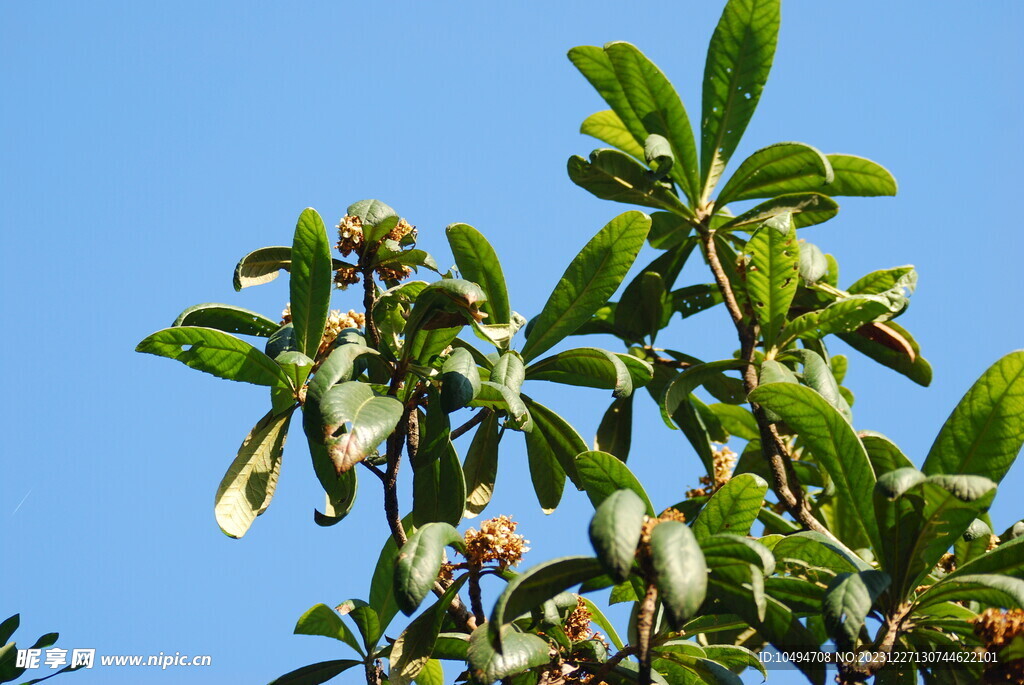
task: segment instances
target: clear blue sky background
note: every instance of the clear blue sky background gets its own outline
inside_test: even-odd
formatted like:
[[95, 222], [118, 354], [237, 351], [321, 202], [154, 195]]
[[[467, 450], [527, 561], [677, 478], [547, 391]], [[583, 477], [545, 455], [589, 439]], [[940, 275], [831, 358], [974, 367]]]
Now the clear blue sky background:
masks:
[[[284, 280], [235, 294], [229, 277], [237, 259], [252, 248], [289, 243], [297, 214], [310, 205], [334, 223], [350, 202], [372, 196], [388, 202], [420, 228], [421, 245], [450, 265], [442, 228], [458, 220], [484, 230], [504, 260], [515, 310], [535, 315], [574, 251], [624, 206], [597, 200], [567, 180], [564, 161], [597, 145], [577, 133], [581, 119], [604, 105], [563, 56], [571, 46], [626, 39], [637, 44], [668, 73], [695, 116], [706, 45], [720, 11], [720, 2], [673, 3], [559, 3], [3, 3], [0, 7], [0, 214], [4, 267], [0, 272], [6, 323], [0, 491], [0, 614], [23, 612], [22, 642], [57, 629], [64, 647], [95, 647], [101, 654], [210, 653], [214, 667], [192, 670], [98, 669], [67, 677], [81, 684], [260, 682], [308, 662], [343, 656], [345, 649], [323, 638], [290, 636], [295, 619], [310, 605], [366, 596], [372, 566], [385, 536], [378, 484], [366, 479], [352, 518], [333, 528], [316, 528], [310, 516], [322, 499], [301, 439], [291, 441], [274, 504], [241, 542], [223, 537], [213, 520], [213, 494], [238, 445], [268, 403], [263, 389], [216, 380], [172, 362], [132, 353], [135, 343], [195, 302], [224, 301], [276, 315], [288, 297]], [[915, 332], [936, 373], [928, 390], [854, 355], [847, 384], [856, 391], [855, 425], [889, 434], [919, 463], [951, 407], [989, 363], [1022, 344], [1019, 202], [1022, 174], [1022, 6], [1016, 2], [828, 3], [787, 1], [773, 75], [736, 160], [773, 141], [802, 140], [827, 151], [866, 155], [890, 167], [901, 183], [896, 199], [843, 199], [840, 217], [803, 235], [840, 257], [843, 284], [877, 268], [916, 263], [921, 286], [902, 322]], [[530, 562], [589, 550], [583, 533], [591, 511], [584, 495], [569, 491], [560, 510], [545, 519], [532, 498], [521, 439], [513, 434], [504, 446], [493, 512], [517, 512], [533, 545]], [[679, 434], [664, 429], [645, 395], [630, 464], [664, 507], [697, 482], [697, 460]], [[721, 308], [673, 326], [664, 343], [708, 359], [734, 349]], [[550, 386], [532, 392], [567, 415], [588, 438], [609, 399], [603, 391], [563, 391]], [[1015, 465], [992, 512], [999, 531], [1020, 517], [1024, 466]], [[356, 307], [355, 294], [339, 294], [335, 307]], [[708, 280], [691, 268], [689, 283]]]

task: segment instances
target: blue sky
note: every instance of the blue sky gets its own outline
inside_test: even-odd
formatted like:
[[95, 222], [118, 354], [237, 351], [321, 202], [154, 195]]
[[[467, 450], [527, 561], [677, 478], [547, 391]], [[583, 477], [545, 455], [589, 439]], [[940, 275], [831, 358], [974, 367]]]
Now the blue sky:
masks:
[[[223, 301], [276, 315], [288, 298], [285, 282], [234, 293], [229, 277], [237, 259], [252, 248], [289, 242], [298, 212], [312, 205], [331, 223], [359, 198], [382, 198], [420, 228], [420, 245], [450, 265], [442, 228], [460, 220], [486, 233], [504, 262], [514, 310], [536, 315], [574, 250], [624, 207], [593, 198], [566, 179], [565, 160], [598, 145], [577, 133], [581, 120], [604, 105], [564, 57], [571, 46], [626, 39], [639, 45], [672, 79], [692, 114], [698, 111], [704, 52], [721, 6], [716, 2], [616, 3], [550, 3], [5, 3], [0, 6], [0, 110], [2, 292], [7, 321], [0, 526], [0, 614], [23, 613], [22, 641], [58, 629], [63, 647], [94, 647], [102, 654], [210, 653], [214, 667], [194, 670], [96, 669], [67, 677], [83, 684], [263, 682], [304, 663], [345, 655], [324, 638], [290, 636], [295, 619], [314, 603], [366, 596], [374, 559], [386, 535], [377, 485], [366, 478], [353, 516], [334, 528], [316, 528], [310, 514], [322, 501], [301, 440], [292, 439], [274, 504], [241, 542], [218, 531], [212, 512], [214, 490], [242, 439], [266, 408], [265, 390], [211, 379], [169, 361], [132, 353], [136, 342], [197, 302]], [[803, 235], [839, 257], [843, 284], [877, 268], [913, 263], [920, 271], [920, 286], [902, 323], [914, 332], [936, 371], [927, 390], [854, 355], [847, 383], [856, 393], [855, 426], [885, 432], [919, 464], [947, 413], [986, 366], [1022, 343], [1019, 222], [1013, 213], [1022, 174], [1022, 6], [1005, 0], [964, 9], [963, 3], [825, 3], [787, 1], [773, 75], [735, 160], [768, 143], [790, 140], [873, 158], [893, 170], [901, 186], [896, 199], [842, 199], [839, 217]], [[569, 493], [558, 511], [546, 519], [533, 501], [521, 439], [504, 444], [492, 513], [515, 512], [534, 549], [527, 562], [589, 551], [583, 534], [591, 509], [583, 494]], [[666, 430], [645, 396], [630, 464], [663, 507], [696, 483], [699, 463], [679, 434]], [[720, 308], [672, 327], [663, 342], [700, 357], [726, 356], [736, 345]], [[601, 391], [551, 388], [533, 391], [591, 438], [608, 397]], [[1020, 517], [1021, 464], [1006, 477], [992, 514], [999, 531]], [[337, 297], [335, 307], [358, 307], [351, 293]], [[706, 282], [706, 275], [688, 268], [687, 282]]]

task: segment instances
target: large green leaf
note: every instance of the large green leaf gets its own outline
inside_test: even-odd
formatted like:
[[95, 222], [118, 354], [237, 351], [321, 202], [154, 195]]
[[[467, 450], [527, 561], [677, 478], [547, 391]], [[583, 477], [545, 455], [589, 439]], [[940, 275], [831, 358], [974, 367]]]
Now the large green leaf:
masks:
[[693, 531], [699, 540], [718, 533], [733, 533], [746, 536], [756, 519], [768, 487], [767, 483], [759, 476], [747, 473], [734, 476], [712, 495], [692, 524]]
[[633, 45], [623, 42], [613, 42], [604, 47], [628, 102], [647, 133], [663, 136], [669, 142], [674, 163], [670, 174], [693, 204], [698, 201], [700, 192], [696, 145], [689, 119], [685, 109], [672, 85], [660, 70]]
[[440, 396], [441, 408], [446, 412], [452, 412], [468, 404], [478, 394], [480, 387], [480, 377], [479, 370], [470, 352], [462, 347], [453, 350], [451, 354], [444, 363], [441, 370], [441, 380], [442, 384]]
[[671, 624], [678, 628], [697, 612], [704, 600], [707, 588], [707, 565], [697, 540], [690, 528], [677, 521], [663, 521], [653, 528], [650, 539], [650, 548], [655, 580], [661, 600], [667, 611]]
[[926, 590], [917, 599], [919, 609], [949, 601], [961, 602], [976, 601], [988, 606], [1012, 609], [1024, 609], [1024, 579], [988, 574], [963, 574], [945, 583], [937, 584]]
[[800, 192], [815, 191], [828, 193], [828, 187], [821, 188], [833, 180], [833, 172], [827, 157], [815, 148], [802, 143], [792, 142], [782, 142], [758, 150], [743, 162], [719, 193], [715, 207], [720, 210], [728, 203]]
[[311, 358], [315, 358], [321, 343], [329, 311], [333, 274], [330, 245], [324, 224], [319, 214], [310, 207], [301, 213], [296, 226], [291, 254], [290, 303], [297, 349]]
[[[647, 131], [630, 104], [616, 73], [610, 57], [603, 48], [595, 46], [577, 46], [568, 51], [568, 56], [570, 60], [612, 108], [619, 121], [630, 134], [641, 151], [637, 158], [643, 158], [642, 146], [646, 137]], [[632, 153], [632, 151], [620, 145], [624, 151]], [[618, 145], [611, 141], [605, 141]]]
[[648, 516], [655, 517], [654, 508], [642, 486], [626, 465], [612, 455], [596, 451], [587, 451], [578, 455], [575, 459], [577, 472], [592, 504], [597, 507], [614, 492], [621, 489], [629, 489], [639, 496], [646, 505]]
[[328, 452], [339, 474], [347, 471], [373, 451], [395, 428], [402, 416], [403, 406], [396, 398], [377, 396], [369, 385], [356, 381], [350, 381], [333, 386], [323, 395], [320, 406], [328, 436], [327, 443]]
[[598, 427], [594, 444], [595, 450], [612, 454], [624, 462], [627, 460], [631, 445], [632, 431], [634, 395], [616, 398], [605, 412]]
[[505, 385], [490, 381], [481, 381], [480, 391], [477, 396], [469, 405], [475, 407], [487, 407], [493, 410], [507, 412], [509, 420], [504, 426], [527, 432], [531, 431], [533, 426], [532, 416], [521, 395]]
[[483, 683], [492, 683], [530, 668], [547, 664], [550, 658], [548, 642], [534, 634], [518, 632], [509, 625], [501, 628], [501, 648], [500, 652], [492, 642], [487, 624], [478, 627], [470, 637], [467, 656], [471, 670], [477, 680]]
[[960, 401], [943, 426], [929, 452], [922, 469], [927, 474], [971, 474], [984, 476], [998, 483], [1008, 471], [1024, 444], [1024, 351], [1015, 351], [1003, 357], [985, 371]]
[[265, 511], [274, 493], [280, 471], [282, 454], [292, 410], [279, 414], [270, 412], [260, 420], [245, 439], [220, 484], [216, 493], [215, 515], [221, 530], [230, 537], [239, 538], [243, 536], [257, 516]]
[[165, 357], [179, 361], [192, 368], [226, 379], [285, 389], [292, 388], [285, 371], [268, 356], [251, 345], [227, 333], [210, 328], [184, 326], [164, 329], [153, 333], [138, 344], [136, 351]]
[[639, 159], [644, 159], [645, 154], [643, 145], [637, 142], [616, 113], [611, 110], [605, 110], [592, 114], [583, 121], [580, 127], [580, 133], [591, 136], [599, 140]]
[[351, 470], [338, 475], [328, 452], [318, 400], [312, 398], [307, 393], [307, 400], [302, 409], [303, 430], [306, 436], [314, 471], [325, 492], [326, 500], [324, 512], [314, 511], [314, 520], [318, 525], [329, 526], [340, 522], [351, 510], [354, 505], [358, 487], [358, 481], [355, 469]]
[[275, 679], [268, 685], [320, 685], [332, 679], [336, 676], [353, 667], [362, 665], [363, 661], [348, 659], [342, 659], [315, 663], [297, 669]]
[[570, 157], [567, 164], [569, 178], [576, 184], [601, 199], [665, 210], [684, 217], [692, 216], [690, 209], [663, 183], [655, 180], [648, 169], [627, 154], [612, 149], [597, 149], [590, 154], [589, 161], [577, 155]]
[[927, 387], [932, 380], [932, 370], [928, 361], [921, 355], [919, 345], [911, 334], [893, 321], [886, 321], [867, 324], [850, 333], [838, 333], [839, 338], [858, 351], [877, 362], [894, 370], [920, 385]]
[[807, 566], [827, 569], [835, 573], [856, 572], [871, 569], [869, 565], [844, 547], [840, 547], [822, 534], [815, 531], [802, 531], [782, 537], [771, 549], [779, 564], [788, 563], [791, 559]]
[[792, 215], [794, 225], [799, 228], [822, 223], [834, 217], [838, 212], [839, 208], [837, 203], [829, 197], [820, 193], [805, 192], [781, 195], [763, 202], [734, 218], [729, 219], [719, 227], [719, 231], [729, 231], [737, 229], [749, 230], [749, 226], [761, 223], [771, 218], [787, 214]]
[[480, 308], [489, 315], [486, 324], [508, 324], [511, 320], [511, 312], [505, 280], [498, 258], [492, 246], [478, 230], [466, 224], [452, 224], [446, 228], [446, 234], [461, 276], [480, 285], [487, 297], [487, 301]]
[[346, 211], [347, 215], [357, 216], [361, 221], [366, 242], [372, 244], [379, 241], [397, 224], [399, 217], [395, 210], [381, 201], [373, 199], [369, 199], [356, 202], [348, 207]]
[[852, 574], [843, 574], [835, 578], [827, 589], [822, 602], [823, 614], [826, 627], [835, 639], [840, 649], [851, 649], [856, 646], [860, 633], [868, 614], [881, 593], [889, 587], [891, 580], [887, 574], [876, 570], [870, 570]]
[[815, 390], [843, 415], [847, 420], [852, 422], [852, 414], [850, 406], [842, 394], [840, 387], [829, 365], [821, 355], [810, 349], [790, 350], [790, 354], [799, 358], [803, 364], [802, 383]]
[[781, 416], [798, 434], [809, 447], [815, 459], [829, 474], [836, 486], [836, 496], [845, 499], [853, 511], [857, 512], [859, 519], [855, 524], [877, 548], [881, 544], [872, 504], [875, 476], [866, 452], [849, 422], [819, 394], [812, 389], [790, 383], [772, 383], [756, 388], [750, 397], [751, 401], [761, 405]]
[[897, 194], [897, 181], [888, 170], [873, 161], [856, 156], [837, 154], [827, 154], [828, 159], [834, 171], [834, 179], [825, 191], [832, 196], [891, 196]]
[[449, 545], [461, 551], [465, 551], [464, 539], [452, 525], [441, 522], [431, 522], [419, 529], [409, 537], [405, 545], [399, 549], [394, 574], [394, 595], [400, 609], [407, 615], [411, 615], [430, 591], [437, 579], [443, 559], [444, 548]]
[[615, 397], [629, 396], [633, 390], [632, 378], [624, 362], [615, 354], [599, 348], [577, 348], [561, 352], [531, 364], [526, 370], [526, 380], [546, 380], [565, 384], [614, 390]]
[[587, 444], [573, 427], [562, 417], [547, 407], [538, 403], [527, 396], [522, 397], [535, 424], [531, 436], [542, 438], [554, 457], [576, 487], [582, 489], [583, 485], [578, 474], [575, 457], [588, 449]]
[[474, 517], [484, 510], [492, 497], [497, 473], [498, 459], [498, 443], [500, 438], [498, 426], [498, 415], [492, 411], [483, 421], [477, 430], [467, 452], [463, 469], [465, 476], [466, 499], [465, 504], [465, 517]]
[[434, 521], [445, 522], [455, 526], [462, 520], [466, 502], [466, 486], [463, 470], [453, 446], [446, 440], [444, 445], [437, 450], [441, 453], [436, 457], [424, 463], [415, 464], [413, 478], [413, 513], [416, 524], [421, 526]]
[[330, 353], [321, 363], [308, 387], [307, 394], [307, 402], [311, 399], [319, 402], [327, 391], [338, 383], [352, 380], [356, 370], [356, 360], [362, 355], [379, 355], [378, 351], [357, 342], [341, 344], [330, 352]]
[[643, 245], [650, 227], [650, 218], [641, 212], [631, 211], [617, 216], [596, 234], [572, 261], [564, 273], [538, 316], [522, 352], [523, 360], [530, 362], [590, 319], [593, 313], [615, 292]]
[[623, 489], [614, 492], [598, 505], [589, 528], [589, 537], [599, 559], [604, 565], [616, 583], [623, 583], [631, 572], [646, 513], [646, 503], [631, 490]]
[[242, 308], [224, 304], [214, 303], [204, 303], [187, 308], [173, 321], [172, 326], [195, 326], [215, 329], [229, 333], [267, 337], [277, 331], [280, 325], [276, 322], [258, 313]]
[[512, 579], [498, 598], [492, 611], [489, 623], [492, 639], [498, 639], [498, 630], [521, 615], [541, 605], [569, 588], [601, 575], [604, 571], [596, 558], [577, 556], [554, 559], [533, 567]]
[[[369, 596], [369, 603], [376, 611], [380, 619], [381, 630], [385, 630], [399, 610], [396, 597], [395, 582], [396, 561], [399, 553], [398, 545], [393, 536], [389, 535], [386, 540], [378, 557], [371, 580]], [[416, 533], [412, 515], [407, 515], [401, 522], [408, 537]]]
[[780, 21], [779, 0], [729, 0], [710, 42], [704, 71], [702, 110], [701, 174], [704, 184], [702, 201], [709, 196], [740, 140], [755, 110], [770, 71], [775, 51]]
[[412, 621], [393, 644], [389, 658], [390, 665], [389, 680], [391, 685], [399, 685], [419, 676], [431, 657], [446, 616], [446, 611], [469, 576], [464, 575], [454, 581], [438, 601]]
[[291, 266], [291, 248], [283, 246], [273, 246], [258, 249], [245, 255], [236, 266], [233, 277], [234, 290], [239, 291], [246, 287], [262, 284], [275, 280], [278, 276], [281, 269], [289, 270]]
[[322, 603], [313, 606], [299, 618], [294, 629], [294, 634], [323, 636], [335, 639], [346, 643], [361, 655], [365, 655], [362, 646], [336, 611]]
[[761, 328], [761, 333], [766, 349], [772, 349], [786, 321], [790, 306], [797, 291], [799, 266], [799, 248], [796, 237], [796, 231], [789, 214], [783, 214], [765, 222], [750, 238], [745, 249], [751, 256], [746, 279], [748, 297]]
[[1007, 575], [1024, 579], [1024, 536], [1008, 541], [1004, 541], [992, 551], [986, 553], [959, 567], [951, 573], [944, 577], [940, 584], [963, 575], [994, 574]]
[[561, 500], [565, 485], [566, 473], [559, 460], [555, 455], [548, 438], [536, 423], [533, 431], [524, 434], [526, 443], [528, 461], [532, 483], [539, 503], [546, 514], [555, 510]]
[[787, 339], [800, 338], [811, 340], [820, 339], [830, 334], [847, 333], [856, 330], [869, 323], [885, 320], [901, 312], [906, 307], [906, 298], [901, 295], [893, 294], [888, 296], [882, 295], [854, 295], [840, 299], [819, 310], [815, 310], [801, 315], [787, 323], [783, 331]]

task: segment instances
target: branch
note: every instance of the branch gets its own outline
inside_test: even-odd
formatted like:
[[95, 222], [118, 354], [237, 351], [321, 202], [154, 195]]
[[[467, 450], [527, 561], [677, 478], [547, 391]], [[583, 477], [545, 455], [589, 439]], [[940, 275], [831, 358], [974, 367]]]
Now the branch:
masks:
[[[792, 467], [792, 460], [787, 447], [775, 428], [758, 405], [751, 403], [752, 412], [758, 425], [763, 455], [768, 462], [772, 477], [772, 488], [779, 500], [793, 517], [806, 528], [820, 532], [835, 540], [835, 537], [812, 513]], [[699, 230], [701, 241], [710, 267], [735, 327], [741, 344], [741, 358], [748, 363], [743, 375], [745, 391], [748, 395], [756, 389], [759, 381], [754, 363], [758, 327], [742, 311], [717, 253], [714, 241], [714, 232], [705, 224]]]
[[468, 590], [472, 609], [477, 625], [483, 624], [486, 619], [483, 609], [480, 585], [480, 568], [479, 564], [470, 563], [469, 571]]
[[642, 685], [652, 685], [652, 680], [650, 650], [650, 642], [657, 599], [657, 588], [653, 581], [648, 581], [645, 596], [641, 604], [637, 618], [637, 634], [639, 665], [638, 682]]
[[637, 650], [636, 646], [626, 646], [603, 664], [587, 682], [586, 685], [599, 685], [606, 684], [605, 678], [617, 664], [627, 657], [636, 654]]
[[365, 312], [365, 331], [369, 340], [371, 348], [379, 349], [380, 345], [380, 335], [373, 317], [373, 309], [376, 302], [376, 288], [373, 276], [373, 268], [365, 265], [362, 269], [364, 292], [363, 304]]
[[481, 409], [471, 418], [461, 426], [455, 429], [450, 432], [450, 439], [455, 440], [468, 432], [484, 420], [492, 413], [491, 409], [486, 407]]

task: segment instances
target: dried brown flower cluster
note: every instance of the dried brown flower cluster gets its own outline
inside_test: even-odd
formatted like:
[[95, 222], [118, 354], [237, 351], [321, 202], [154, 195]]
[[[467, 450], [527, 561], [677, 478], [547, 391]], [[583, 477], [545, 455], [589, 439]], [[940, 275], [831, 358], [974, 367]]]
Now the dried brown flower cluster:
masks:
[[390, 231], [387, 237], [389, 240], [400, 241], [409, 234], [413, 234], [414, 238], [416, 229], [403, 218], [399, 220], [395, 227]]
[[393, 266], [385, 265], [378, 265], [375, 270], [382, 280], [403, 280], [409, 277], [413, 272], [412, 268], [398, 263], [394, 261]]
[[945, 553], [940, 559], [937, 566], [947, 574], [952, 573], [956, 568], [956, 564], [955, 555], [951, 553]]
[[[997, 609], [987, 609], [972, 620], [975, 634], [983, 641], [988, 652], [998, 653], [1017, 638], [1024, 638], [1024, 610], [1014, 610], [1004, 611]], [[1024, 683], [1024, 659], [1015, 659], [1010, 661], [997, 661], [986, 664], [984, 678], [986, 683]]]
[[515, 533], [518, 524], [507, 516], [501, 515], [481, 522], [479, 532], [472, 528], [465, 532], [466, 557], [470, 564], [479, 565], [494, 561], [502, 567], [518, 564], [522, 559], [524, 553], [529, 551], [528, 542], [523, 536]]
[[999, 545], [1001, 541], [999, 536], [994, 535], [990, 535], [990, 537], [986, 548], [986, 552], [992, 551]]
[[717, 450], [713, 452], [713, 462], [714, 478], [705, 475], [699, 478], [702, 487], [691, 489], [686, 492], [686, 497], [691, 498], [704, 496], [712, 494], [730, 480], [737, 461], [737, 454], [726, 446], [722, 446]]
[[342, 266], [335, 272], [334, 283], [340, 289], [345, 290], [350, 285], [357, 284], [360, 280], [360, 275], [358, 270], [354, 267]]
[[[342, 218], [337, 226], [339, 238], [335, 246], [345, 258], [354, 253], [362, 257], [367, 246], [361, 219], [357, 216], [347, 215]], [[382, 280], [404, 280], [413, 273], [413, 269], [395, 261], [376, 266], [375, 271]], [[360, 281], [361, 274], [359, 268], [354, 266], [341, 266], [335, 273], [334, 281], [337, 287], [343, 290]], [[394, 228], [387, 234], [386, 239], [398, 242], [410, 234], [415, 237], [415, 228], [404, 219], [399, 219]]]
[[564, 629], [567, 637], [573, 642], [577, 642], [588, 639], [594, 634], [591, 628], [591, 615], [582, 597], [577, 597], [577, 605], [567, 617], [564, 625]]

